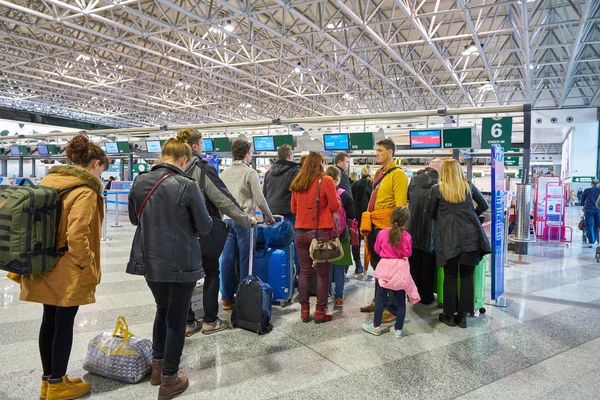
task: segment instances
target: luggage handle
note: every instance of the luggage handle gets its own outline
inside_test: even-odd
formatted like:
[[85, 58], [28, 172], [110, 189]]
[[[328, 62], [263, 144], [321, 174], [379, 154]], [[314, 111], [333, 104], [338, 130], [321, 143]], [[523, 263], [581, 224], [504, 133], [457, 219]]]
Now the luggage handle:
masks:
[[127, 342], [130, 338], [134, 336], [129, 330], [128, 325], [124, 317], [123, 316], [119, 316], [116, 323], [115, 329], [113, 332], [112, 336], [115, 337], [122, 337], [124, 342]]

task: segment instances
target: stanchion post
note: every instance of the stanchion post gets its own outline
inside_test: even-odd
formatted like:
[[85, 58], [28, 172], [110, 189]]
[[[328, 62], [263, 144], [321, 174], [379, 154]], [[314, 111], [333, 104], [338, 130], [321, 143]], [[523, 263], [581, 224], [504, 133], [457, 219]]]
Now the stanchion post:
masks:
[[119, 201], [118, 197], [119, 195], [119, 191], [116, 191], [114, 192], [115, 196], [115, 223], [112, 227], [118, 228], [123, 226], [119, 224]]
[[104, 197], [103, 195], [104, 201], [104, 212], [103, 225], [101, 241], [103, 241], [107, 242], [112, 240], [113, 239], [107, 237], [107, 226], [108, 212], [107, 199], [107, 195], [105, 195]]

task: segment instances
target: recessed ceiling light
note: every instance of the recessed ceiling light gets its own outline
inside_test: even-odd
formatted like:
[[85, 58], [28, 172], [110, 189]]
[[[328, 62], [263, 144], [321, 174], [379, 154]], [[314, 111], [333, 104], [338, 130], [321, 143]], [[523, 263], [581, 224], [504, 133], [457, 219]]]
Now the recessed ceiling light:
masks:
[[231, 20], [227, 20], [227, 22], [224, 27], [224, 29], [228, 32], [233, 32], [235, 28], [231, 22]]

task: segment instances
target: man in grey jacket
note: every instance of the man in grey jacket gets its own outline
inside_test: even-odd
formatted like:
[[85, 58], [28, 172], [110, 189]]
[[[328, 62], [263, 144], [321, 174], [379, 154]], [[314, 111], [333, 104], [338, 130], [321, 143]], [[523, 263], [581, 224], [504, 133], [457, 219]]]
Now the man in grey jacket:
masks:
[[[221, 174], [221, 178], [231, 193], [240, 203], [245, 213], [252, 214], [256, 204], [263, 213], [265, 221], [269, 224], [276, 223], [261, 190], [259, 178], [257, 172], [248, 165], [251, 160], [250, 143], [239, 138], [232, 143], [232, 154], [235, 161]], [[221, 274], [222, 283], [221, 287], [224, 310], [233, 308], [234, 296], [237, 290], [238, 281], [235, 269], [236, 253], [239, 258], [239, 280], [244, 279], [249, 275], [250, 249], [250, 229], [236, 222], [231, 215], [226, 213], [225, 221], [230, 227], [230, 232], [223, 250]]]
[[[243, 211], [241, 207], [220, 178], [215, 168], [205, 160], [201, 159], [202, 145], [202, 135], [198, 130], [193, 130], [187, 143], [192, 147], [193, 155], [186, 168], [186, 173], [200, 185], [202, 171], [204, 170], [205, 178], [205, 187], [199, 188], [204, 192], [207, 208], [211, 217], [222, 219], [223, 212], [242, 226], [249, 227], [257, 222], [255, 218]], [[203, 303], [205, 314], [202, 324], [196, 318], [190, 304], [187, 323], [186, 333], [188, 337], [201, 330], [205, 334], [210, 334], [229, 328], [228, 323], [218, 318], [218, 297], [220, 285], [219, 259], [202, 256], [205, 275], [203, 291]]]
[[339, 188], [343, 189], [347, 192], [352, 196], [352, 192], [350, 179], [348, 173], [350, 166], [350, 157], [347, 153], [343, 152], [338, 152], [335, 158], [335, 163], [341, 174], [341, 180], [339, 186]]

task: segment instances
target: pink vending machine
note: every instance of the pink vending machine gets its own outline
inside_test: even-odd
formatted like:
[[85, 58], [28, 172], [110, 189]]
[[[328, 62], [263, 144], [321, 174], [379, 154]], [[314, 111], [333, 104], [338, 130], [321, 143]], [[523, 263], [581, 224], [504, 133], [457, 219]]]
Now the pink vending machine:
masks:
[[543, 240], [548, 241], [554, 241], [560, 243], [571, 243], [572, 239], [572, 228], [565, 225], [566, 187], [558, 182], [547, 182], [545, 190], [544, 219], [543, 236]]

